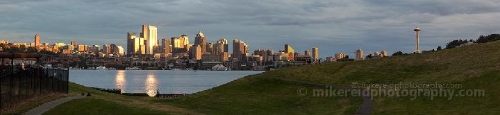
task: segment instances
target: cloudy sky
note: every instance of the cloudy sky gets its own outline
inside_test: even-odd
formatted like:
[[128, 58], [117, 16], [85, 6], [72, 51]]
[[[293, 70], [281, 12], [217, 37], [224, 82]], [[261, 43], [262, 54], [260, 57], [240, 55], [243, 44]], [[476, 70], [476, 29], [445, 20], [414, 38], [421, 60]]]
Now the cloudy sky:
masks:
[[189, 35], [192, 43], [197, 32], [201, 30], [210, 42], [214, 42], [218, 39], [225, 38], [229, 40], [236, 38], [243, 40], [249, 45], [252, 51], [259, 48], [268, 48], [277, 51], [283, 49], [285, 43], [292, 45], [296, 51], [310, 50], [313, 46], [319, 48], [321, 57], [331, 56], [338, 52], [344, 52], [350, 54], [360, 48], [369, 53], [381, 50], [386, 50], [391, 54], [396, 51], [411, 52], [413, 51], [415, 41], [413, 29], [418, 25], [422, 29], [421, 42], [422, 49], [432, 49], [438, 46], [443, 46], [449, 41], [455, 39], [475, 39], [480, 35], [498, 33], [500, 21], [500, 0], [420, 0], [416, 1], [396, 0], [238, 0], [129, 0], [117, 0], [113, 1], [103, 0], [4, 0], [0, 2], [0, 38], [12, 42], [31, 42], [35, 33], [41, 33], [42, 42], [62, 42], [69, 43], [72, 39], [84, 44], [117, 44], [125, 46], [126, 42], [126, 32], [133, 31], [139, 33], [142, 24], [157, 25], [159, 38], [168, 38], [185, 34]]

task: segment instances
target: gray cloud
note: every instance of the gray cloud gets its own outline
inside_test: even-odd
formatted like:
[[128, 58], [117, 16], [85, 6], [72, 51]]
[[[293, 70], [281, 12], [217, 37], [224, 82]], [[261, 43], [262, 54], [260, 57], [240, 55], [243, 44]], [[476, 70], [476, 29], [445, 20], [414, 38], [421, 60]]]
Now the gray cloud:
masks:
[[0, 26], [0, 39], [16, 42], [30, 42], [36, 33], [41, 33], [43, 42], [68, 42], [75, 40], [87, 44], [125, 44], [126, 32], [132, 31], [139, 32], [141, 24], [149, 24], [156, 25], [159, 30], [159, 38], [165, 38], [187, 34], [192, 38], [198, 31], [202, 30], [211, 42], [221, 38], [231, 39], [238, 38], [250, 44], [251, 50], [261, 48], [270, 48], [276, 51], [283, 49], [283, 45], [287, 43], [293, 46], [298, 51], [309, 50], [313, 47], [319, 47], [322, 57], [330, 56], [338, 52], [344, 52], [348, 53], [360, 48], [364, 49], [366, 53], [385, 49], [391, 53], [400, 50], [406, 52], [412, 52], [414, 41], [412, 29], [416, 26], [422, 27], [422, 48], [427, 49], [432, 49], [453, 39], [474, 39], [483, 34], [497, 33], [500, 28], [494, 25], [500, 23], [496, 18], [500, 16], [500, 0], [429, 0], [411, 1], [389, 0], [317, 0], [313, 1], [295, 0], [261, 0], [245, 1], [223, 0], [154, 0], [146, 1], [124, 0], [25, 0], [21, 1], [11, 0], [0, 1], [0, 12], [2, 16]]

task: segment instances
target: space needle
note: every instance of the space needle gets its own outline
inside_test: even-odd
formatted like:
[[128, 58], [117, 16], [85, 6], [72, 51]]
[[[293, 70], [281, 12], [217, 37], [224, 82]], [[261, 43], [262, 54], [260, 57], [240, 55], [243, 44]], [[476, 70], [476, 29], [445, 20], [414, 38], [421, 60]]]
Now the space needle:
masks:
[[421, 31], [419, 27], [417, 26], [414, 30], [416, 34], [416, 40], [415, 53], [420, 53], [419, 44], [420, 35], [420, 31]]

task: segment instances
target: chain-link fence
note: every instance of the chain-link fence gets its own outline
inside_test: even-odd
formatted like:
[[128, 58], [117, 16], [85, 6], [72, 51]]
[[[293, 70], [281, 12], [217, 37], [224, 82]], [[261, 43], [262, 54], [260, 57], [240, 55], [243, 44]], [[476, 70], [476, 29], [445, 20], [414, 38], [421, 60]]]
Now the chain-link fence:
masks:
[[69, 78], [69, 71], [61, 69], [27, 68], [26, 69], [4, 73], [0, 76], [0, 109], [5, 109], [10, 107], [18, 103], [23, 100], [38, 96], [41, 96], [53, 93], [68, 93], [69, 87]]

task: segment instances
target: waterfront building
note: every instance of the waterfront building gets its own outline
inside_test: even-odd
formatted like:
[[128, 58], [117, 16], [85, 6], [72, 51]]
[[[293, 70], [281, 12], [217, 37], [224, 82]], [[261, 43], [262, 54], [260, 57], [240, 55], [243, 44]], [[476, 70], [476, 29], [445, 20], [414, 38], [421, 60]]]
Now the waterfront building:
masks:
[[34, 46], [36, 47], [40, 45], [41, 45], [40, 42], [40, 35], [38, 34], [36, 34], [34, 38], [36, 40], [34, 41], [35, 45]]
[[207, 51], [207, 47], [206, 44], [207, 46], [206, 38], [202, 32], [203, 31], [199, 31], [199, 32], [200, 33], [196, 34], [195, 41], [194, 45], [200, 45], [201, 49], [202, 52], [200, 53], [205, 53]]
[[354, 59], [359, 60], [363, 60], [364, 56], [363, 58], [364, 53], [362, 49], [357, 49], [359, 50], [356, 50], [355, 54], [356, 52], [356, 58]]
[[288, 59], [286, 60], [290, 61], [293, 61], [295, 56], [294, 52], [295, 54], [295, 52], [293, 48], [288, 44], [285, 44], [285, 48], [284, 52], [287, 53], [288, 57], [287, 55]]
[[313, 47], [312, 50], [312, 57], [313, 61], [318, 61], [319, 59], [319, 49], [317, 47]]

